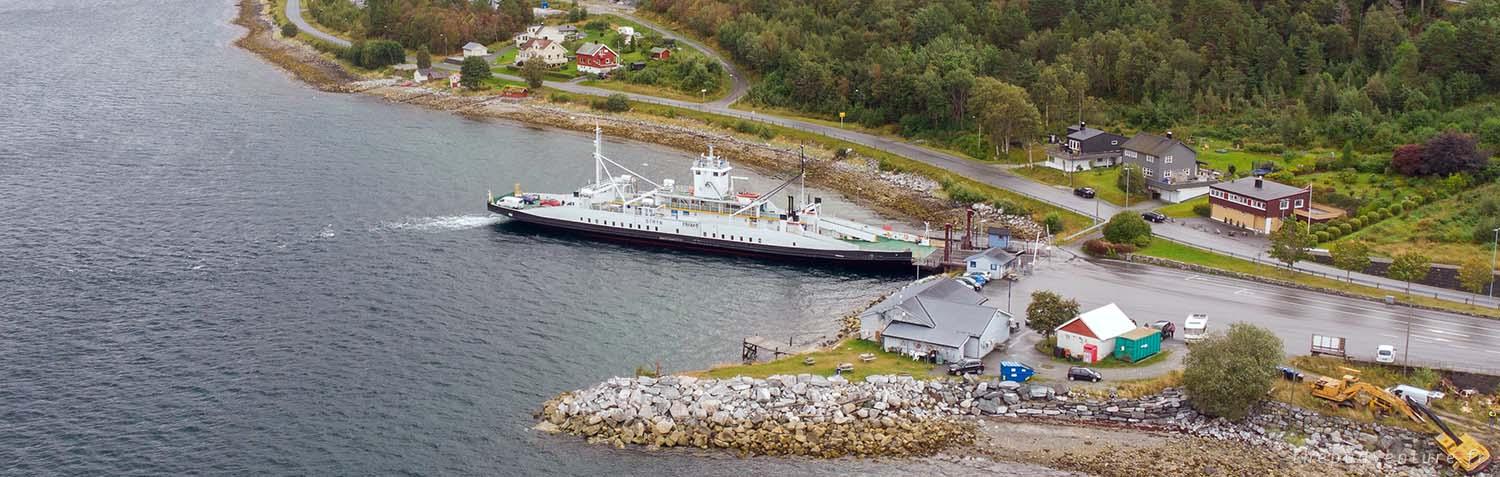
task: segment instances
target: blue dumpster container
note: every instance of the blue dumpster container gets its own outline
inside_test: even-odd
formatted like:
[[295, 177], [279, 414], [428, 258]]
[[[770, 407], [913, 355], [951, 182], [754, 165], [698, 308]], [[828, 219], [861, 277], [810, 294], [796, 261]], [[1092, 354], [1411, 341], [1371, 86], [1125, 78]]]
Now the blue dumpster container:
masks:
[[1005, 380], [1019, 382], [1024, 382], [1030, 379], [1035, 373], [1034, 369], [1022, 363], [1007, 361], [1001, 361], [1000, 379]]

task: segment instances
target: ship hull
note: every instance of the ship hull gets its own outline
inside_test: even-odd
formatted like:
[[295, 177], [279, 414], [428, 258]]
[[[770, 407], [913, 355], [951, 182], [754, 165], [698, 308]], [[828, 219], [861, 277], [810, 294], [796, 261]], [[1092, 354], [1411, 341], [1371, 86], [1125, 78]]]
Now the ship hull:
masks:
[[744, 243], [605, 226], [559, 219], [528, 213], [524, 210], [513, 209], [487, 204], [489, 211], [523, 223], [572, 232], [593, 238], [617, 242], [656, 246], [710, 253], [762, 258], [799, 263], [813, 263], [865, 269], [895, 270], [914, 266], [911, 253], [906, 251], [827, 250]]

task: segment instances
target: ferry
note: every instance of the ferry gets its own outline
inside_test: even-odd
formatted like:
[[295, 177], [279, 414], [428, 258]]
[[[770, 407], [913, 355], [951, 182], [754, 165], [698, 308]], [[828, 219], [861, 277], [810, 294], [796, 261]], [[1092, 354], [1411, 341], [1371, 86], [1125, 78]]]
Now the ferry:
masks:
[[[595, 180], [570, 193], [523, 192], [518, 182], [512, 193], [497, 197], [490, 193], [486, 209], [509, 219], [596, 238], [708, 252], [869, 268], [910, 267], [931, 255], [935, 249], [925, 236], [894, 231], [890, 226], [877, 227], [821, 214], [822, 198], [805, 199], [805, 157], [797, 175], [764, 193], [738, 191], [735, 184], [748, 178], [734, 176], [730, 162], [714, 154], [712, 146], [691, 164], [692, 184], [686, 187], [669, 178], [656, 183], [602, 154], [602, 133], [596, 126], [594, 144]], [[785, 210], [774, 200], [797, 185], [797, 194], [787, 194]]]

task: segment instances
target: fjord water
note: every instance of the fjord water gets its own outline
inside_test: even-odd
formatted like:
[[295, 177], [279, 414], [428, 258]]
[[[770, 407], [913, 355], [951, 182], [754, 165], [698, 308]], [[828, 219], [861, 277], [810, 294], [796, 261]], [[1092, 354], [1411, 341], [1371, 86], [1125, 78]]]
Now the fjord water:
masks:
[[[602, 473], [680, 475], [904, 473], [945, 468], [942, 463], [739, 459], [722, 452], [618, 450], [531, 431], [531, 414], [549, 397], [658, 361], [666, 371], [691, 369], [737, 359], [739, 340], [747, 335], [808, 339], [835, 331], [834, 318], [900, 283], [901, 279], [587, 242], [505, 224], [483, 212], [482, 196], [518, 181], [535, 190], [568, 190], [590, 171], [587, 135], [470, 119], [356, 96], [316, 92], [231, 44], [243, 31], [229, 23], [234, 5], [211, 0], [0, 0], [0, 45], [11, 65], [0, 85], [0, 475], [597, 475]], [[677, 174], [691, 155], [645, 145], [609, 142], [610, 155], [648, 171]], [[845, 216], [868, 216], [844, 205]]]

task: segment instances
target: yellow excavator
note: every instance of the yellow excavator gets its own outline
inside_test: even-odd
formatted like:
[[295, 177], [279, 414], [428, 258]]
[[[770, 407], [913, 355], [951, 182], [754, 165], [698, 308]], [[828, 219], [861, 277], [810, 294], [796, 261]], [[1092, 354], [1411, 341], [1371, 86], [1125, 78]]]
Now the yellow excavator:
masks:
[[1417, 422], [1432, 422], [1441, 432], [1434, 437], [1439, 446], [1452, 461], [1455, 469], [1470, 475], [1484, 471], [1490, 465], [1491, 457], [1489, 449], [1467, 434], [1457, 435], [1434, 412], [1409, 396], [1397, 396], [1373, 385], [1360, 381], [1358, 377], [1359, 371], [1351, 368], [1340, 368], [1348, 373], [1340, 379], [1324, 376], [1310, 384], [1312, 395], [1328, 400], [1338, 405], [1351, 407], [1356, 404], [1367, 406], [1379, 414], [1401, 414]]

